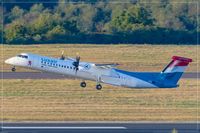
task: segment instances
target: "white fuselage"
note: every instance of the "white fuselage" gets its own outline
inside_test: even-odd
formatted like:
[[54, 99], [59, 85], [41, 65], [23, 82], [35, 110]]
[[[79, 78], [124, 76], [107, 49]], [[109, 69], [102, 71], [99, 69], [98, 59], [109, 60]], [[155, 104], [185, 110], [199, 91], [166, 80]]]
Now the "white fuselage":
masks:
[[138, 88], [151, 87], [153, 88], [158, 87], [150, 83], [134, 77], [121, 73], [117, 72], [114, 68], [106, 68], [96, 67], [94, 63], [84, 62], [80, 62], [78, 71], [77, 72], [73, 64], [74, 60], [76, 59], [69, 58], [65, 60], [49, 57], [33, 54], [28, 53], [23, 53], [15, 57], [13, 57], [5, 61], [5, 63], [10, 64], [14, 66], [19, 66], [37, 70], [43, 71], [60, 74], [82, 79], [85, 80], [92, 80], [97, 82], [109, 84], [119, 86], [121, 86], [133, 88]]

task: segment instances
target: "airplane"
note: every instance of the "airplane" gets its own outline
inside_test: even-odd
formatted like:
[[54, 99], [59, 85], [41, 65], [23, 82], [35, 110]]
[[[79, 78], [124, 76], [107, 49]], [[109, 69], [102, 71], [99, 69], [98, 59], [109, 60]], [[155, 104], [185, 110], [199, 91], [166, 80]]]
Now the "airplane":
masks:
[[42, 71], [60, 74], [82, 79], [82, 81], [80, 84], [81, 87], [86, 87], [86, 80], [96, 81], [96, 89], [101, 91], [102, 87], [101, 83], [110, 84], [110, 85], [126, 87], [131, 88], [175, 88], [180, 85], [177, 84], [183, 73], [190, 62], [192, 62], [192, 59], [178, 56], [173, 56], [171, 62], [160, 72], [133, 72], [117, 69], [118, 64], [113, 63], [103, 64], [99, 64], [88, 62], [80, 62], [80, 56], [76, 56], [76, 58], [66, 57], [63, 55], [59, 58], [48, 57], [30, 53], [22, 53], [18, 55], [5, 60], [5, 63], [13, 66], [11, 70], [15, 73], [16, 69], [15, 66], [18, 66], [32, 69]]

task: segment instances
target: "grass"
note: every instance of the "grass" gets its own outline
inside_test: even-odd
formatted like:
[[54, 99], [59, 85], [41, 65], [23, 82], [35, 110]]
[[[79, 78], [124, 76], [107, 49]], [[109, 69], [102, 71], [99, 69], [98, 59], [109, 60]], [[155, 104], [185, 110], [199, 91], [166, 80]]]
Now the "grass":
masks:
[[[6, 71], [10, 71], [11, 66], [4, 64], [4, 60], [8, 58], [16, 55], [23, 52], [27, 52], [39, 54], [43, 55], [56, 57], [60, 57], [62, 49], [64, 50], [66, 56], [70, 56], [75, 57], [78, 52], [81, 57], [81, 60], [85, 61], [101, 63], [118, 63], [120, 64], [119, 68], [126, 69], [132, 71], [160, 71], [171, 61], [171, 57], [174, 55], [189, 57], [193, 59], [193, 61], [190, 66], [187, 70], [189, 72], [197, 72], [197, 56], [200, 57], [200, 55], [197, 51], [197, 46], [193, 45], [188, 46], [184, 45], [185, 46], [169, 45], [155, 45], [157, 46], [151, 45], [80, 45], [30, 45], [26, 46], [22, 45], [14, 46], [16, 45], [10, 45], [12, 46], [6, 45], [0, 46], [1, 51], [3, 56], [0, 61], [3, 65], [0, 66], [0, 70]], [[25, 69], [21, 68], [17, 68], [17, 71], [32, 71]]]
[[79, 87], [79, 80], [54, 80], [54, 82], [51, 80], [24, 80], [19, 79], [15, 80], [3, 80], [3, 119], [6, 121], [67, 121], [79, 120], [80, 121], [84, 120], [101, 121], [105, 120], [112, 121], [188, 121], [197, 121], [197, 101], [200, 101], [197, 98], [197, 81], [195, 80], [182, 79], [180, 83], [180, 87], [177, 89], [133, 89], [109, 86], [110, 85], [105, 85], [102, 91], [95, 90], [95, 82], [88, 82], [88, 86], [84, 89]]
[[[181, 79], [179, 89], [131, 89], [104, 85], [103, 91], [97, 91], [95, 88], [95, 82], [88, 82], [87, 88], [84, 89], [79, 87], [80, 80], [40, 80], [18, 79], [8, 80], [4, 79], [3, 84], [2, 91], [0, 92], [3, 97], [1, 108], [3, 111], [3, 121], [48, 121], [95, 120], [102, 121], [106, 120], [111, 121], [189, 121], [197, 121], [197, 114], [200, 113], [198, 109], [199, 95], [197, 88], [197, 79]], [[65, 51], [65, 55], [75, 57], [77, 52], [81, 55], [81, 60], [85, 61], [101, 63], [113, 62], [114, 63], [120, 63], [119, 68], [126, 69], [132, 71], [161, 71], [170, 61], [172, 56], [175, 55], [183, 56], [192, 58], [194, 60], [187, 69], [187, 72], [197, 72], [197, 57], [199, 57], [196, 46], [183, 46], [167, 45], [169, 46], [159, 45], [154, 46], [148, 45], [80, 45], [47, 45], [13, 46], [4, 45], [0, 47], [3, 56], [0, 59], [1, 65], [0, 67], [1, 71], [10, 71], [11, 66], [4, 64], [4, 60], [8, 58], [16, 55], [22, 52], [29, 52], [48, 56], [59, 57], [63, 49]], [[18, 67], [16, 71], [33, 71]]]

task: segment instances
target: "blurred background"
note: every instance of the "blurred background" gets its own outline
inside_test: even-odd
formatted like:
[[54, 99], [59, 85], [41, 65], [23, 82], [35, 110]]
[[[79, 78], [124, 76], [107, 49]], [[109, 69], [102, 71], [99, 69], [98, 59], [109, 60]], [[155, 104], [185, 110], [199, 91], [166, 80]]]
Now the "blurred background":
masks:
[[2, 24], [0, 30], [4, 32], [2, 42], [9, 44], [26, 44], [49, 43], [83, 43], [106, 44], [117, 44], [121, 43], [138, 44], [197, 44], [197, 41], [199, 29], [197, 28], [199, 25], [198, 20], [200, 12], [197, 8], [199, 0], [184, 0], [180, 1], [176, 0], [127, 0], [123, 1], [115, 0], [4, 0], [0, 9], [1, 14], [2, 14], [0, 19], [5, 18], [1, 23], [4, 23], [4, 29]]

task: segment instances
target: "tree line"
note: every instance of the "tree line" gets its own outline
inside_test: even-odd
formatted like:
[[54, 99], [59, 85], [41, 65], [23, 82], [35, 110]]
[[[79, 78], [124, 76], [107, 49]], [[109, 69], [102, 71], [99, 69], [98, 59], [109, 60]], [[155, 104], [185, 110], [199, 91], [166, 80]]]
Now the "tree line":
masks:
[[171, 0], [157, 0], [153, 3], [145, 2], [141, 0], [127, 1], [123, 3], [118, 1], [104, 0], [100, 1], [82, 0], [56, 0], [44, 1], [21, 2], [13, 0], [9, 0], [1, 6], [0, 11], [2, 14], [0, 18], [3, 23], [0, 27], [1, 35], [3, 43], [10, 44], [26, 44], [49, 43], [85, 43], [108, 44], [129, 43], [136, 44], [197, 44], [199, 28], [197, 29], [199, 24], [197, 19], [200, 14], [197, 10], [197, 3], [185, 0], [185, 2], [177, 3]]

